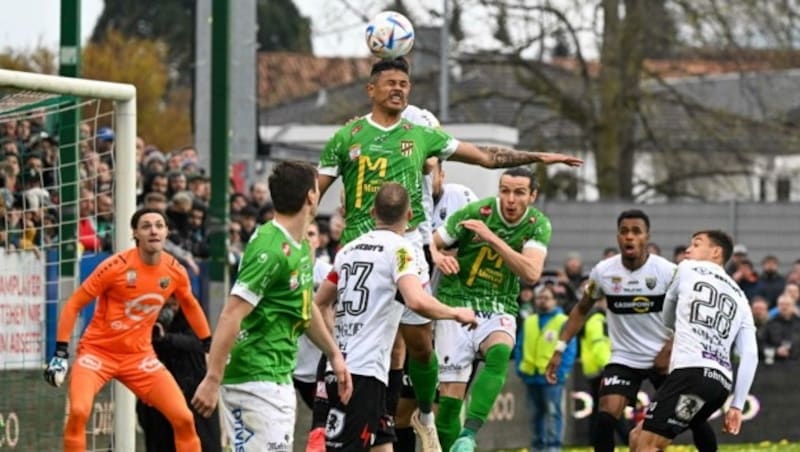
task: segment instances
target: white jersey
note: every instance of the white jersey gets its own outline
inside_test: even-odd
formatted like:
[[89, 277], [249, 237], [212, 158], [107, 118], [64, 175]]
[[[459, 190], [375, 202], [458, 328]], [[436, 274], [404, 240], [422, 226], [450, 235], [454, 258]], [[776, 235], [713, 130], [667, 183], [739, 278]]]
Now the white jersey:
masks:
[[391, 351], [404, 307], [395, 297], [397, 290], [397, 282], [402, 276], [413, 275], [419, 278], [424, 287], [428, 282], [428, 276], [424, 264], [425, 260], [420, 248], [416, 247], [406, 238], [387, 230], [375, 230], [364, 234], [348, 244], [337, 253], [334, 264], [334, 270], [338, 275], [338, 294], [334, 334], [350, 371], [354, 375], [373, 377], [387, 385]]
[[664, 318], [667, 327], [674, 327], [675, 333], [670, 365], [670, 369], [703, 367], [716, 369], [732, 381], [731, 349], [735, 341], [743, 340], [745, 335], [755, 336], [755, 326], [747, 298], [734, 280], [732, 280], [723, 267], [709, 261], [684, 260], [679, 265], [666, 296]]
[[605, 296], [608, 304], [607, 317], [608, 331], [611, 342], [612, 351], [610, 363], [619, 364], [638, 369], [646, 369], [652, 367], [656, 356], [670, 336], [668, 329], [664, 326], [662, 316], [663, 304], [667, 288], [674, 274], [675, 264], [657, 255], [650, 255], [644, 265], [632, 272], [623, 265], [621, 255], [617, 254], [601, 261], [593, 268], [589, 276], [592, 299], [596, 299]]
[[[432, 232], [436, 228], [431, 226], [431, 213], [433, 209], [432, 188], [432, 175], [424, 174], [422, 180], [422, 204], [425, 214], [425, 219], [418, 227], [422, 235], [423, 244], [429, 244]], [[441, 128], [440, 122], [434, 114], [428, 110], [409, 104], [402, 113], [401, 116], [414, 124], [426, 126], [432, 128]]]
[[442, 187], [442, 192], [441, 196], [435, 204], [433, 208], [433, 212], [431, 216], [432, 225], [434, 230], [438, 229], [445, 221], [448, 216], [470, 203], [478, 200], [478, 198], [472, 190], [464, 185], [452, 183], [445, 183]]
[[[297, 363], [292, 376], [299, 381], [308, 383], [312, 383], [316, 381], [316, 372], [322, 353], [313, 343], [305, 333], [299, 337], [298, 342]], [[316, 258], [313, 270], [313, 279], [315, 290], [327, 276], [333, 265]]]

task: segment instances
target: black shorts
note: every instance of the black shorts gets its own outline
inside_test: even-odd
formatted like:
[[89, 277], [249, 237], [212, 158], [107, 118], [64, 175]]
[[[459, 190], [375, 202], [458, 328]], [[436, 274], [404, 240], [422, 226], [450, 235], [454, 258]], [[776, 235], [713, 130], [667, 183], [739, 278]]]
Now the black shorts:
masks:
[[314, 399], [316, 392], [316, 382], [304, 382], [293, 378], [293, 383], [294, 387], [297, 391], [303, 401], [309, 409], [313, 410], [314, 404]]
[[644, 380], [648, 378], [653, 385], [657, 390], [661, 385], [666, 377], [653, 369], [636, 369], [620, 364], [610, 364], [605, 367], [602, 374], [599, 391], [599, 397], [612, 394], [617, 394], [625, 396], [628, 400], [628, 404], [635, 404], [637, 399], [637, 395]]
[[677, 369], [670, 373], [650, 404], [645, 414], [643, 429], [673, 440], [681, 432], [703, 423], [717, 410], [722, 406], [729, 395], [733, 384], [720, 372], [714, 369], [706, 368], [683, 368]]
[[387, 421], [385, 414], [386, 385], [374, 377], [352, 375], [353, 385], [353, 393], [348, 404], [344, 406], [338, 396], [338, 389], [334, 379], [326, 379], [328, 397], [330, 404], [330, 408], [326, 424], [326, 449], [338, 451], [368, 451], [375, 446], [393, 442], [397, 439], [393, 433], [394, 429], [389, 429], [384, 425]]

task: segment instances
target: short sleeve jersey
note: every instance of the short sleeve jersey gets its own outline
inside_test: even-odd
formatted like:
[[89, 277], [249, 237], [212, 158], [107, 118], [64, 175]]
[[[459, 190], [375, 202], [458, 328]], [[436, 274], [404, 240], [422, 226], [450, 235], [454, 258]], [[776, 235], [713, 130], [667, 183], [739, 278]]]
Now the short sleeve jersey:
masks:
[[540, 210], [530, 206], [520, 220], [513, 224], [508, 223], [502, 216], [499, 205], [499, 199], [494, 197], [477, 201], [468, 205], [449, 216], [445, 224], [436, 230], [447, 246], [457, 244], [460, 273], [443, 276], [438, 286], [436, 295], [442, 302], [454, 307], [465, 306], [483, 312], [516, 314], [518, 310], [519, 279], [508, 267], [499, 253], [486, 243], [480, 240], [475, 233], [463, 227], [460, 223], [469, 219], [480, 220], [513, 249], [518, 252], [530, 247], [541, 249], [546, 253], [551, 237], [551, 222]]
[[338, 275], [338, 294], [336, 308], [334, 333], [340, 349], [343, 353], [349, 369], [354, 375], [371, 376], [386, 384], [389, 370], [391, 350], [403, 311], [403, 305], [396, 300], [397, 282], [402, 276], [411, 275], [418, 277], [424, 286], [428, 281], [428, 273], [421, 264], [424, 260], [419, 248], [414, 246], [406, 239], [390, 231], [376, 230], [362, 235], [339, 251], [334, 261], [334, 270]]
[[141, 261], [137, 247], [114, 255], [102, 262], [82, 284], [82, 290], [98, 299], [94, 316], [79, 343], [103, 348], [118, 353], [127, 353], [147, 351], [151, 349], [152, 328], [165, 301], [174, 295], [180, 300], [196, 300], [192, 294], [189, 278], [183, 266], [172, 256], [163, 251], [158, 265], [148, 265]]
[[646, 369], [652, 367], [655, 358], [669, 337], [669, 333], [663, 322], [662, 315], [666, 289], [674, 273], [675, 265], [662, 257], [650, 254], [644, 265], [632, 271], [623, 265], [620, 254], [601, 260], [591, 271], [589, 287], [592, 298], [597, 299], [606, 296], [608, 306], [607, 315], [608, 330], [612, 348], [610, 363], [619, 364], [638, 369]]
[[733, 343], [739, 333], [755, 335], [755, 328], [751, 311], [746, 297], [735, 281], [730, 278], [722, 267], [711, 262], [692, 260], [684, 260], [678, 265], [676, 273], [667, 293], [667, 306], [675, 306], [675, 334], [670, 366], [670, 370], [677, 368], [703, 367], [716, 369], [733, 381], [731, 355]]
[[345, 227], [340, 240], [344, 245], [362, 234], [374, 228], [374, 221], [370, 213], [377, 192], [384, 182], [390, 181], [399, 183], [408, 189], [414, 215], [408, 226], [414, 227], [426, 220], [422, 202], [422, 173], [424, 162], [428, 157], [437, 156], [445, 159], [455, 152], [459, 142], [441, 130], [413, 124], [404, 118], [387, 128], [378, 125], [371, 120], [370, 114], [340, 129], [326, 145], [320, 159], [319, 173], [333, 177], [342, 176], [345, 192]]
[[310, 322], [313, 283], [313, 262], [308, 242], [297, 243], [281, 225], [274, 220], [259, 227], [249, 241], [240, 264], [237, 279], [231, 292], [255, 307], [242, 321], [239, 334], [231, 351], [223, 381], [227, 384], [254, 381], [269, 381], [277, 383], [290, 383], [292, 371], [295, 367], [298, 339]]

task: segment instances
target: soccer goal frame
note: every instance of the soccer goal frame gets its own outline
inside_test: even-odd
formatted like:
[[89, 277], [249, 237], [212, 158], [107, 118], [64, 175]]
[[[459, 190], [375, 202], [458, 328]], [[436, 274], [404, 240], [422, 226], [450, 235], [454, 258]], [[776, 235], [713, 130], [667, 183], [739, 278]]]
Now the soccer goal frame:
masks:
[[[0, 87], [115, 101], [113, 116], [115, 131], [115, 141], [114, 156], [116, 163], [113, 169], [115, 184], [119, 189], [115, 191], [114, 202], [114, 250], [121, 251], [134, 245], [129, 225], [129, 221], [136, 208], [136, 91], [135, 85], [31, 73], [0, 69]], [[120, 451], [135, 451], [135, 399], [132, 393], [116, 380], [113, 387], [114, 402], [114, 449]]]

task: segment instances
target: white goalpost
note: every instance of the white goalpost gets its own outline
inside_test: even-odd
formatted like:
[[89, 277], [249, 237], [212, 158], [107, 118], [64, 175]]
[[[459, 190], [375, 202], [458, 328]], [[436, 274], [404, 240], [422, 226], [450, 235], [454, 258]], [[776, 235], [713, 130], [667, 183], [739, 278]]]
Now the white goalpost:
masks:
[[[10, 90], [21, 92], [45, 93], [113, 101], [114, 107], [112, 115], [114, 127], [113, 170], [113, 231], [113, 248], [115, 252], [134, 246], [129, 221], [136, 208], [136, 89], [134, 85], [4, 70], [0, 69], [0, 90]], [[123, 385], [115, 381], [113, 391], [114, 402], [113, 419], [113, 447], [115, 451], [135, 451], [135, 397]], [[42, 381], [29, 382], [30, 385], [46, 384]], [[4, 371], [2, 358], [0, 360], [0, 371]], [[50, 356], [41, 356], [46, 361]], [[0, 112], [0, 123], [2, 123], [2, 112]], [[19, 444], [24, 450], [26, 445]], [[48, 341], [55, 341], [52, 336]], [[78, 151], [76, 146], [76, 161]], [[11, 420], [10, 414], [6, 420]]]

